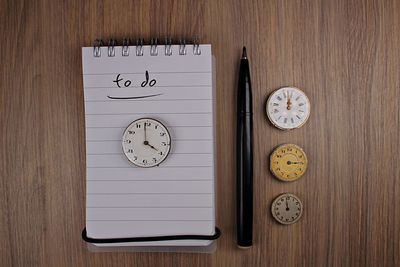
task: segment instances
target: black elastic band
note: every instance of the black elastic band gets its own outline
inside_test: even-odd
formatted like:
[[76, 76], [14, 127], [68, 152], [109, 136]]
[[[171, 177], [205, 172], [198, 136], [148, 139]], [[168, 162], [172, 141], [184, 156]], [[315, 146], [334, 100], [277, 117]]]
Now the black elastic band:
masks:
[[144, 242], [159, 241], [182, 240], [215, 240], [219, 238], [221, 234], [220, 229], [216, 227], [214, 235], [178, 235], [162, 236], [140, 237], [115, 238], [93, 238], [86, 236], [88, 235], [85, 227], [82, 232], [82, 237], [84, 241], [91, 243], [100, 243], [105, 244], [110, 243], [116, 243], [139, 242]]

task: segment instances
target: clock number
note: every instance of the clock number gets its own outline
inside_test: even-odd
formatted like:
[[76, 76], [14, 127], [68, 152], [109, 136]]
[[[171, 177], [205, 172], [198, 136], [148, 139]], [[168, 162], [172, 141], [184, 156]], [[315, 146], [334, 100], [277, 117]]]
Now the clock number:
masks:
[[133, 149], [128, 149], [127, 153], [133, 153]]
[[149, 163], [148, 162], [145, 158], [142, 162], [145, 164]]
[[132, 135], [136, 133], [134, 132], [136, 131], [128, 130], [128, 134], [132, 134]]
[[160, 136], [165, 136], [165, 132], [162, 132], [161, 131]]
[[141, 125], [137, 123], [136, 126], [136, 128], [141, 128]]

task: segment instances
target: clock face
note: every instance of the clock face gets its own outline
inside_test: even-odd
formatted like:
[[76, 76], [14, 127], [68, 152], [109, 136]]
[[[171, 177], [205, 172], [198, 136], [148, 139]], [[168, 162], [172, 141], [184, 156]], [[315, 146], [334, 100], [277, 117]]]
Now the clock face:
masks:
[[292, 194], [286, 193], [277, 197], [273, 202], [271, 206], [271, 211], [273, 216], [279, 223], [287, 225], [292, 224], [296, 222], [301, 218], [303, 211], [303, 207], [302, 203], [298, 197]]
[[166, 127], [159, 121], [149, 118], [142, 118], [131, 123], [126, 129], [123, 135], [122, 146], [123, 144], [123, 151], [128, 160], [137, 166], [142, 167], [153, 167], [158, 165], [163, 162], [170, 152], [171, 142], [171, 137]]
[[283, 87], [273, 92], [270, 96], [267, 102], [266, 107], [266, 112], [269, 119], [273, 125], [280, 129], [284, 130], [288, 130], [301, 127], [308, 119], [310, 112], [310, 104], [308, 98], [303, 91], [297, 88], [293, 87]]
[[292, 144], [285, 144], [276, 148], [273, 152], [270, 157], [270, 169], [274, 176], [283, 181], [294, 181], [298, 179], [303, 176], [306, 171], [308, 164], [307, 156], [303, 150], [299, 146]]

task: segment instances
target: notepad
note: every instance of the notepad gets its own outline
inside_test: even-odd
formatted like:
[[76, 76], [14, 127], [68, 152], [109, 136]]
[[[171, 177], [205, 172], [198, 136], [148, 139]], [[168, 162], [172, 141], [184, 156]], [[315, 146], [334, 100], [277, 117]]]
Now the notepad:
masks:
[[[157, 54], [150, 50], [155, 47], [146, 46], [141, 47], [142, 55], [136, 53], [137, 47], [112, 46], [112, 51], [107, 47], [99, 47], [95, 55], [93, 46], [82, 48], [86, 135], [86, 164], [87, 168], [86, 199], [86, 227], [88, 236], [94, 238], [112, 238], [178, 235], [212, 235], [215, 230], [215, 169], [213, 91], [213, 75], [211, 45], [199, 45], [200, 53], [192, 53], [190, 46], [186, 47], [188, 53], [180, 54], [180, 45], [172, 45], [168, 54], [163, 52], [167, 47], [157, 46]], [[162, 122], [171, 134], [171, 148], [168, 157], [158, 166], [150, 168], [140, 168], [131, 163], [124, 154], [122, 148], [122, 137], [127, 125], [140, 118], [153, 118]], [[206, 240], [179, 240], [177, 241], [165, 241], [113, 244], [120, 246], [207, 246], [211, 242]], [[127, 47], [130, 54], [126, 54]]]

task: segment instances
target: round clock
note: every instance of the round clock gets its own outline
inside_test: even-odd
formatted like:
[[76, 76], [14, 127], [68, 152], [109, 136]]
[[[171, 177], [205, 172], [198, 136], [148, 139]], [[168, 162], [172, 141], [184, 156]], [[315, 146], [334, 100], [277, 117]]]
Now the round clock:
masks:
[[270, 157], [270, 169], [274, 176], [279, 179], [283, 181], [294, 181], [300, 178], [306, 171], [308, 164], [307, 156], [303, 150], [299, 146], [292, 144], [285, 144], [276, 148], [272, 153]]
[[302, 203], [298, 197], [292, 194], [285, 193], [278, 196], [273, 202], [271, 206], [271, 211], [274, 218], [280, 223], [286, 225], [292, 224], [296, 222], [301, 218], [303, 211], [303, 207]]
[[308, 98], [304, 92], [297, 88], [293, 87], [283, 87], [273, 92], [269, 97], [266, 104], [266, 112], [269, 119], [273, 125], [282, 130], [288, 130], [300, 127], [305, 124], [309, 117], [310, 111], [310, 103]]
[[154, 119], [148, 118], [142, 118], [132, 122], [125, 130], [122, 141], [123, 151], [128, 160], [137, 166], [142, 167], [152, 167], [157, 166], [166, 159], [170, 151], [171, 143], [171, 137], [166, 127], [160, 122]]

